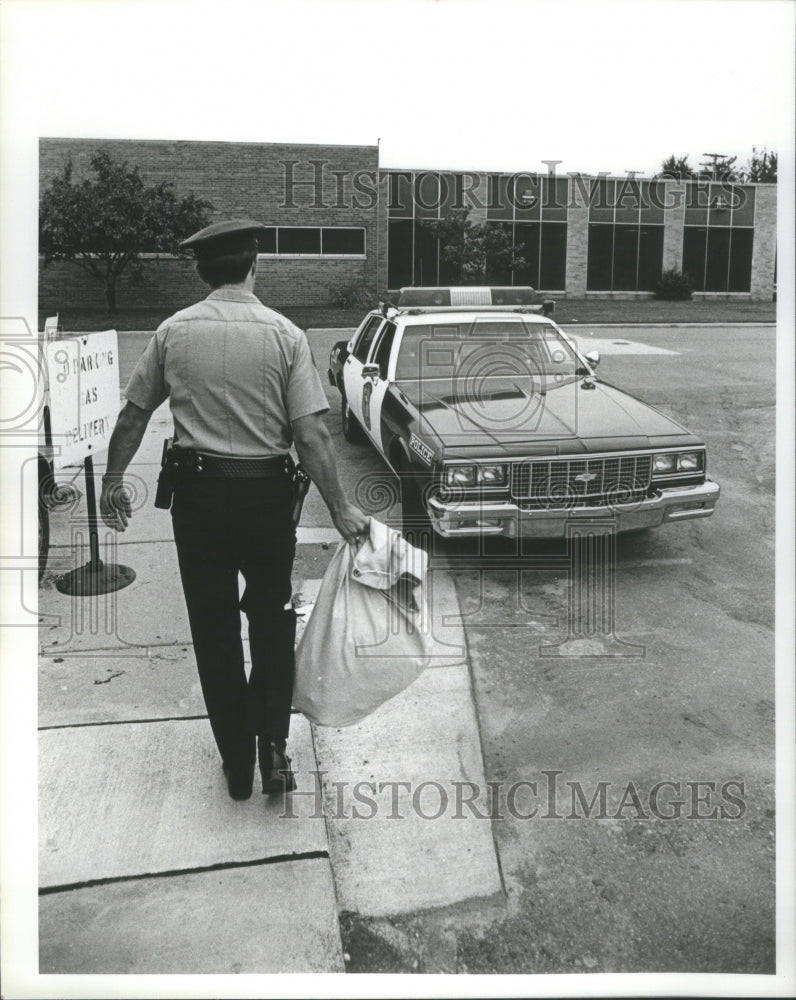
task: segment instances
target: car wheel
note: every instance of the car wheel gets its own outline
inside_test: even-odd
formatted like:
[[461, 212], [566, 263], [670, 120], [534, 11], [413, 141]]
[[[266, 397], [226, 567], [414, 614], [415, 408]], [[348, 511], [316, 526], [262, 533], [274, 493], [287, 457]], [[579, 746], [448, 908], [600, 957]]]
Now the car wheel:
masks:
[[39, 498], [38, 507], [38, 580], [41, 584], [47, 565], [50, 541], [49, 520], [49, 512], [47, 507]]
[[341, 413], [343, 434], [346, 440], [353, 443], [362, 443], [365, 439], [365, 434], [356, 418], [350, 408], [348, 404], [346, 395], [343, 392], [342, 397]]
[[423, 502], [422, 493], [416, 477], [408, 463], [404, 463], [400, 468], [399, 474], [400, 494], [402, 513], [402, 534], [412, 545], [429, 550], [432, 530], [431, 521]]

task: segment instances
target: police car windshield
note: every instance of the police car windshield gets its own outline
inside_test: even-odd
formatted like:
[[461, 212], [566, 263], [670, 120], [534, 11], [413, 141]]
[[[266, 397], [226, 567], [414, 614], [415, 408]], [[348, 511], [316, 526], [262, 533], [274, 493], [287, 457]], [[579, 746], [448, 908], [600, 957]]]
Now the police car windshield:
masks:
[[412, 325], [405, 328], [396, 363], [395, 380], [418, 380], [474, 378], [526, 379], [553, 378], [558, 382], [575, 378], [581, 363], [570, 346], [551, 324], [529, 323], [520, 319], [511, 321], [477, 320], [464, 323], [440, 323]]

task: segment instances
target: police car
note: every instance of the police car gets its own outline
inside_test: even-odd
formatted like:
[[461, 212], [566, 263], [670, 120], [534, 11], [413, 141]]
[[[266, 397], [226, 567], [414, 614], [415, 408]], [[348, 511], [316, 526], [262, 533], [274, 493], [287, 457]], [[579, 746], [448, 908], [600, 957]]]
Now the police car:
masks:
[[370, 440], [399, 478], [404, 518], [424, 518], [439, 536], [489, 535], [563, 537], [572, 518], [607, 518], [615, 531], [641, 530], [667, 523], [712, 515], [721, 489], [708, 478], [705, 443], [670, 417], [595, 377], [598, 353], [583, 354], [550, 317], [552, 303], [540, 303], [532, 288], [402, 288], [395, 302], [369, 312], [351, 339], [333, 345], [327, 377], [341, 393], [343, 434], [349, 442]]

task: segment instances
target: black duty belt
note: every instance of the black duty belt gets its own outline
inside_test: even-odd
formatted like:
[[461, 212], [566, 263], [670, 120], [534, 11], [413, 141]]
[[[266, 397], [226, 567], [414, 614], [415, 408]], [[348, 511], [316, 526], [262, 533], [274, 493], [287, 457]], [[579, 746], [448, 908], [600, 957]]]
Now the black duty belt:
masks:
[[167, 460], [168, 468], [176, 477], [184, 476], [207, 478], [264, 478], [293, 476], [294, 464], [290, 455], [261, 458], [238, 458], [210, 455], [199, 451], [174, 447], [168, 453]]

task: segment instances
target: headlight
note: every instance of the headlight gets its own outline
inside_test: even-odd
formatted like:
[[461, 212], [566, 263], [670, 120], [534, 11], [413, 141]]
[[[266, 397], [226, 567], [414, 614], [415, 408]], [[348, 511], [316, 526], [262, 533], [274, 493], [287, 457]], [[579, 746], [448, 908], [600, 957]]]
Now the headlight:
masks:
[[701, 467], [701, 453], [695, 452], [693, 453], [682, 453], [677, 456], [677, 466], [678, 470], [687, 471], [698, 471]]
[[653, 461], [653, 473], [664, 473], [674, 471], [676, 467], [676, 456], [673, 454], [659, 454], [654, 456]]
[[504, 486], [507, 481], [507, 466], [502, 464], [494, 465], [464, 465], [448, 466], [445, 470], [444, 483], [449, 486], [455, 486], [474, 487], [478, 485], [489, 486]]
[[476, 483], [476, 465], [462, 465], [458, 466], [447, 467], [445, 474], [445, 485], [474, 486]]
[[480, 480], [485, 485], [497, 486], [504, 485], [506, 481], [506, 465], [485, 465], [480, 467]]
[[661, 453], [653, 456], [653, 475], [661, 476], [678, 472], [697, 472], [704, 468], [702, 451], [684, 453]]

